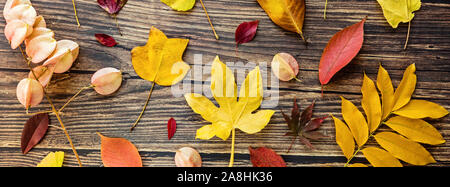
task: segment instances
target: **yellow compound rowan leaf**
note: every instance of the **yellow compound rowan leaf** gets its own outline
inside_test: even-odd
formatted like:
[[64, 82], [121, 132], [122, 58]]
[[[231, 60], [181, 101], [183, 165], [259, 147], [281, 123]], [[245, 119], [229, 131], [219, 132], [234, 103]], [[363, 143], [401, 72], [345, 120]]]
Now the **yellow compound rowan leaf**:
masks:
[[445, 116], [449, 113], [445, 108], [435, 103], [423, 100], [411, 100], [408, 104], [398, 110], [397, 110], [392, 113], [409, 118], [415, 119], [430, 118], [436, 119], [441, 118]]
[[371, 132], [375, 131], [378, 127], [381, 121], [382, 114], [382, 110], [379, 95], [374, 83], [365, 73], [364, 75], [364, 79], [363, 84], [361, 90], [363, 96], [362, 99], [361, 104], [364, 110], [367, 117], [368, 126], [369, 128], [369, 132]]
[[416, 69], [415, 64], [411, 64], [405, 71], [402, 79], [394, 94], [394, 103], [395, 103], [392, 110], [394, 111], [399, 109], [406, 105], [410, 100], [413, 93], [414, 92], [417, 80], [417, 77], [415, 73]]
[[62, 167], [63, 162], [64, 158], [64, 152], [57, 151], [59, 152], [51, 152], [36, 166], [39, 167]]
[[369, 167], [367, 165], [360, 163], [354, 163], [356, 164], [352, 164], [347, 167]]
[[253, 134], [262, 130], [269, 122], [275, 111], [271, 110], [261, 110], [255, 113], [252, 113], [259, 108], [262, 102], [263, 90], [262, 77], [258, 66], [250, 72], [241, 86], [239, 93], [239, 102], [238, 97], [237, 86], [234, 78], [234, 74], [217, 56], [212, 65], [211, 74], [211, 88], [212, 94], [220, 107], [216, 107], [211, 101], [202, 95], [193, 93], [185, 94], [185, 98], [188, 104], [196, 114], [200, 114], [203, 118], [212, 123], [197, 130], [196, 138], [203, 139], [210, 139], [216, 136], [226, 141], [232, 132], [233, 136], [230, 162], [230, 166], [233, 166], [234, 150], [234, 136], [236, 128], [248, 134]]
[[430, 124], [425, 121], [418, 119], [411, 119], [400, 116], [396, 116], [389, 119], [385, 124], [402, 135], [413, 141], [434, 145], [445, 143], [445, 141], [440, 133]]
[[407, 139], [400, 135], [390, 132], [382, 132], [374, 135], [375, 139], [381, 146], [395, 157], [408, 163], [415, 165], [425, 165], [430, 163], [434, 163], [436, 162], [430, 153], [422, 146], [420, 144], [408, 139]]
[[380, 65], [377, 78], [377, 86], [381, 93], [382, 103], [382, 120], [386, 119], [392, 111], [392, 109], [394, 105], [394, 90], [391, 79], [387, 71]]
[[360, 147], [365, 144], [368, 139], [369, 131], [368, 126], [366, 120], [363, 115], [353, 103], [347, 100], [343, 97], [341, 97], [342, 101], [342, 115], [345, 122], [346, 122], [350, 129], [359, 147]]
[[421, 6], [421, 1], [419, 0], [377, 0], [381, 7], [382, 7], [384, 16], [388, 22], [393, 28], [397, 28], [400, 22], [405, 23], [410, 22], [414, 17], [414, 13], [412, 12], [419, 10]]
[[368, 147], [364, 149], [363, 148], [362, 152], [366, 158], [371, 164], [372, 166], [377, 167], [402, 167], [402, 165], [398, 159], [393, 156], [389, 153], [381, 149], [374, 147]]
[[351, 159], [352, 155], [353, 156], [355, 149], [355, 143], [352, 135], [349, 129], [346, 124], [337, 118], [336, 119], [333, 115], [332, 118], [333, 118], [335, 123], [336, 137], [336, 141], [337, 143], [340, 147], [344, 155], [347, 159]]

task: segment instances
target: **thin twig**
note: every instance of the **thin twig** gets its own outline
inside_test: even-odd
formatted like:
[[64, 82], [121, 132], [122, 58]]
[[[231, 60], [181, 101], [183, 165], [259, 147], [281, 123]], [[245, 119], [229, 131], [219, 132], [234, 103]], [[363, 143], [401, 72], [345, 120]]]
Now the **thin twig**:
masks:
[[233, 128], [232, 131], [232, 141], [231, 150], [231, 154], [230, 158], [229, 167], [233, 167], [234, 161], [235, 144], [235, 128]]
[[94, 87], [95, 86], [92, 85], [84, 87], [81, 89], [73, 96], [57, 111], [60, 112], [70, 103], [83, 91]]
[[408, 28], [406, 40], [404, 47], [404, 50], [408, 49], [407, 48], [408, 43], [410, 35], [411, 21], [408, 23]]
[[326, 13], [328, 0], [326, 0], [324, 10], [324, 19], [326, 19]]
[[145, 104], [138, 118], [131, 128], [130, 131], [133, 131], [135, 127], [136, 127], [143, 115], [148, 105], [152, 95], [153, 89], [154, 91], [155, 82], [153, 82], [152, 86], [147, 99]]
[[81, 26], [78, 18], [77, 11], [75, 3], [75, 0], [72, 0], [73, 7], [74, 11], [74, 13], [77, 23], [78, 27], [80, 27]]
[[200, 0], [200, 2], [204, 10], [206, 15], [211, 27], [216, 39], [219, 40], [219, 36], [218, 36], [214, 27], [207, 12], [207, 10], [202, 0]]
[[[68, 140], [73, 152], [75, 155], [77, 160], [80, 167], [82, 167], [82, 164], [78, 154], [70, 137], [61, 119], [59, 114], [50, 98], [43, 88], [44, 97], [45, 96], [49, 103], [53, 112], [56, 116], [59, 123], [60, 123], [61, 127], [65, 134]], [[20, 45], [19, 48], [23, 56], [24, 56], [28, 66], [33, 75], [36, 80], [38, 80], [38, 78], [35, 73], [33, 69], [30, 64], [30, 62], [28, 58], [26, 58], [25, 54], [22, 49]]]
[[117, 18], [117, 14], [113, 14], [114, 20], [115, 18], [116, 26], [120, 35], [123, 36], [123, 35], [120, 28]]

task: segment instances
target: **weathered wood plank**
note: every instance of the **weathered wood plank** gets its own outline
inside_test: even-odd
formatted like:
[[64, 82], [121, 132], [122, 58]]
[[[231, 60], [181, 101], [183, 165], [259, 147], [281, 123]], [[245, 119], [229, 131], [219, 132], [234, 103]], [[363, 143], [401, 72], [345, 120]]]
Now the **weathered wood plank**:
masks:
[[[417, 63], [418, 84], [414, 97], [434, 101], [450, 109], [450, 36], [448, 32], [450, 25], [449, 2], [443, 1], [424, 2], [421, 10], [417, 12], [412, 24], [411, 36], [408, 50], [402, 50], [408, 24], [402, 24], [395, 30], [388, 25], [376, 1], [329, 1], [327, 20], [322, 19], [324, 0], [308, 0], [304, 31], [308, 41], [307, 47], [296, 34], [284, 31], [272, 23], [256, 1], [238, 0], [231, 1], [227, 0], [205, 1], [207, 7], [221, 40], [215, 40], [200, 5], [185, 13], [177, 13], [157, 0], [141, 1], [129, 1], [118, 17], [124, 37], [118, 34], [113, 20], [97, 6], [95, 1], [76, 0], [82, 27], [76, 28], [71, 1], [56, 1], [51, 3], [41, 0], [36, 0], [32, 3], [38, 12], [46, 17], [49, 28], [54, 29], [57, 39], [70, 39], [78, 42], [81, 47], [80, 56], [69, 74], [70, 78], [52, 84], [47, 90], [56, 105], [60, 106], [79, 89], [89, 84], [90, 76], [98, 69], [110, 66], [122, 69], [125, 79], [123, 86], [115, 95], [107, 97], [101, 96], [92, 91], [87, 91], [65, 110], [62, 117], [79, 152], [84, 165], [96, 167], [101, 165], [99, 150], [100, 142], [95, 132], [101, 132], [108, 136], [129, 138], [139, 149], [146, 166], [173, 166], [174, 151], [183, 146], [194, 146], [203, 156], [205, 166], [227, 166], [231, 141], [212, 140], [208, 141], [194, 139], [196, 130], [207, 123], [200, 116], [193, 113], [182, 97], [174, 98], [170, 93], [170, 88], [157, 86], [145, 116], [132, 134], [128, 130], [140, 111], [151, 85], [137, 76], [132, 68], [130, 51], [133, 47], [145, 44], [150, 26], [158, 27], [170, 37], [190, 38], [190, 42], [184, 56], [186, 62], [193, 65], [194, 54], [203, 54], [203, 65], [208, 66], [217, 54], [226, 62], [270, 62], [275, 53], [286, 52], [293, 54], [300, 62], [300, 82], [283, 82], [271, 89], [279, 89], [279, 106], [275, 108], [276, 112], [268, 127], [257, 134], [251, 136], [238, 131], [236, 149], [236, 166], [250, 166], [247, 146], [267, 146], [282, 154], [290, 166], [342, 166], [345, 160], [334, 140], [334, 124], [328, 119], [321, 130], [331, 138], [312, 142], [317, 150], [310, 150], [297, 142], [289, 154], [285, 153], [291, 141], [290, 137], [283, 136], [288, 130], [279, 111], [290, 110], [293, 98], [297, 96], [302, 109], [316, 98], [315, 116], [333, 115], [340, 116], [340, 95], [359, 105], [361, 97], [362, 72], [366, 72], [374, 81], [380, 62], [389, 71], [395, 86], [400, 82], [404, 70], [410, 63]], [[15, 95], [16, 85], [28, 72], [20, 52], [11, 50], [5, 38], [0, 44], [0, 166], [34, 166], [50, 151], [64, 150], [66, 154], [65, 166], [78, 166], [65, 137], [52, 115], [53, 123], [44, 140], [26, 156], [20, 153], [20, 138], [23, 125], [27, 118]], [[325, 87], [325, 96], [321, 98], [317, 67], [322, 51], [333, 34], [345, 27], [359, 21], [365, 16], [369, 16], [365, 28], [365, 43], [359, 55]], [[435, 166], [450, 166], [450, 125], [450, 117], [431, 122], [440, 130], [447, 142], [438, 146], [426, 146], [438, 162]], [[260, 20], [260, 26], [255, 41], [239, 46], [239, 57], [235, 53], [234, 30], [242, 21]], [[96, 33], [106, 33], [114, 36], [120, 44], [112, 49], [100, 46], [92, 36]], [[178, 130], [171, 142], [167, 140], [166, 121], [173, 116], [178, 122]], [[203, 72], [204, 80], [197, 80], [190, 77], [185, 78], [195, 84], [210, 84], [206, 80], [210, 72]], [[31, 111], [48, 110], [48, 101], [44, 102]], [[5, 20], [0, 18], [0, 26], [4, 26]]]

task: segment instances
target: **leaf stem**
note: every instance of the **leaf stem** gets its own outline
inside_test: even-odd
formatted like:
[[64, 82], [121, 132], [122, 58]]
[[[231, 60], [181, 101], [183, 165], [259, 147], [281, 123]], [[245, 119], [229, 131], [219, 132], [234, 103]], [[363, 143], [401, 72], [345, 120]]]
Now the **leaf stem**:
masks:
[[214, 27], [209, 16], [207, 12], [207, 10], [202, 0], [200, 0], [200, 2], [202, 6], [202, 7], [204, 10], [207, 17], [209, 23], [215, 36], [216, 40], [219, 40], [219, 36], [218, 36]]
[[326, 0], [324, 10], [324, 19], [326, 19], [326, 13], [328, 0]]
[[296, 77], [293, 78], [297, 81], [297, 82], [302, 83], [302, 81]]
[[152, 95], [153, 89], [154, 91], [155, 82], [153, 82], [152, 86], [147, 99], [145, 104], [138, 118], [131, 128], [130, 131], [134, 131], [133, 130], [137, 125], [142, 117], [148, 105]]
[[287, 153], [289, 153], [297, 137], [298, 136], [294, 136], [294, 137], [288, 149]]
[[117, 18], [117, 14], [113, 14], [113, 16], [115, 20], [116, 26], [120, 35], [123, 36], [123, 35], [120, 28]]
[[404, 50], [408, 49], [407, 48], [408, 43], [410, 35], [411, 22], [412, 21], [408, 22], [408, 28], [406, 40], [404, 47]]
[[78, 18], [77, 11], [75, 3], [75, 0], [72, 0], [73, 7], [74, 11], [74, 13], [77, 23], [78, 27], [80, 27], [81, 26]]
[[[73, 152], [76, 157], [78, 163], [81, 168], [82, 166], [82, 164], [78, 154], [70, 137], [61, 119], [59, 114], [54, 105], [52, 101], [48, 95], [45, 91], [45, 89], [43, 89], [43, 92], [50, 105], [53, 112], [56, 116], [59, 123], [60, 123], [61, 127], [65, 134], [68, 140]], [[26, 57], [20, 45], [19, 48], [27, 63], [28, 67], [32, 73], [34, 77], [38, 82], [39, 80], [30, 64], [30, 60]]]
[[233, 128], [232, 131], [232, 140], [231, 153], [229, 165], [229, 167], [233, 167], [234, 161], [235, 144], [235, 128]]
[[92, 85], [84, 87], [81, 89], [73, 96], [57, 111], [60, 112], [70, 103], [83, 91], [94, 87], [95, 86]]

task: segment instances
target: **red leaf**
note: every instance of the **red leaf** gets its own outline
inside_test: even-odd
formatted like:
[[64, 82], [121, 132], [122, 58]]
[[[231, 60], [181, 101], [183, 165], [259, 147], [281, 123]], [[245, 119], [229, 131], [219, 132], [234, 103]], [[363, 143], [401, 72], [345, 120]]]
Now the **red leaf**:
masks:
[[255, 20], [257, 21], [249, 22], [244, 22], [240, 24], [236, 30], [235, 35], [236, 47], [240, 44], [246, 43], [251, 41], [255, 37], [259, 22], [259, 20]]
[[254, 167], [286, 167], [286, 164], [282, 157], [280, 156], [271, 149], [269, 148], [263, 147], [255, 149], [249, 147], [251, 161]]
[[123, 138], [112, 138], [106, 137], [98, 133], [97, 133], [101, 138], [101, 157], [104, 167], [142, 167], [142, 161], [138, 151], [136, 147], [129, 141]]
[[331, 78], [339, 71], [351, 62], [351, 61], [359, 52], [363, 44], [364, 36], [364, 24], [367, 18], [364, 18], [361, 22], [357, 23], [342, 30], [335, 34], [330, 40], [323, 52], [319, 67], [319, 75], [320, 81], [322, 85], [328, 84]]
[[127, 2], [127, 0], [97, 0], [98, 3], [101, 8], [102, 8], [110, 14], [117, 14], [123, 7]]
[[46, 112], [45, 114], [38, 114], [33, 116], [25, 123], [24, 128], [22, 132], [21, 143], [21, 147], [23, 154], [25, 154], [31, 150], [36, 144], [38, 144], [45, 135], [48, 129], [49, 120], [49, 116]]
[[95, 34], [95, 36], [98, 42], [105, 46], [110, 47], [112, 47], [118, 44], [113, 37], [110, 36], [105, 34]]
[[318, 118], [314, 119], [310, 121], [309, 122], [304, 128], [304, 129], [302, 130], [306, 132], [315, 130], [319, 128], [320, 128], [320, 127], [325, 119], [329, 117], [328, 116], [324, 116], [326, 117]]
[[171, 139], [175, 133], [176, 131], [176, 120], [173, 118], [171, 118], [168, 122], [167, 126], [168, 130], [168, 139], [171, 140]]

